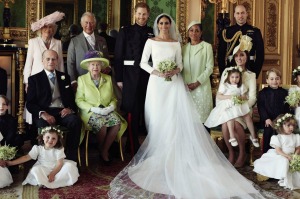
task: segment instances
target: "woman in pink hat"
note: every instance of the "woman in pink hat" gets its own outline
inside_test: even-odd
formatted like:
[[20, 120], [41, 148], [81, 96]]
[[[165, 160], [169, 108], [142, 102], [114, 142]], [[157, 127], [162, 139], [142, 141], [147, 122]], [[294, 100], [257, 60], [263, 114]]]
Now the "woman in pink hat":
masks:
[[[57, 30], [57, 26], [55, 23], [63, 19], [65, 14], [57, 11], [31, 24], [31, 30], [37, 34], [37, 37], [29, 40], [28, 44], [28, 48], [26, 61], [23, 74], [24, 76], [25, 91], [27, 92], [28, 82], [28, 77], [37, 73], [41, 72], [43, 69], [42, 58], [42, 54], [44, 51], [49, 49], [54, 50], [58, 53], [59, 60], [56, 69], [64, 73], [64, 67], [61, 41], [53, 38]], [[26, 110], [26, 123], [32, 124], [31, 114]]]

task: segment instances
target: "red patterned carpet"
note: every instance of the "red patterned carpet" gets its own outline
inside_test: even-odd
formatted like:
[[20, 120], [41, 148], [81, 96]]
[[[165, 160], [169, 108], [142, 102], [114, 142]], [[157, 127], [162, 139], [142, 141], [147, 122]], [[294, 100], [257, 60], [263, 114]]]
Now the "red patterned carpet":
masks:
[[[24, 199], [32, 199], [36, 198], [49, 199], [89, 199], [100, 198], [102, 199], [107, 198], [107, 192], [109, 189], [109, 183], [114, 177], [128, 162], [115, 161], [113, 165], [108, 167], [103, 165], [96, 160], [94, 160], [92, 164], [87, 168], [82, 166], [80, 177], [77, 183], [70, 187], [61, 188], [52, 190], [43, 188], [38, 189], [38, 187], [28, 186], [24, 186], [23, 195], [22, 193]], [[300, 198], [300, 192], [292, 191], [282, 188], [277, 184], [277, 180], [271, 180], [260, 182], [256, 179], [256, 174], [252, 171], [253, 167], [247, 166], [238, 170], [247, 178], [251, 180], [255, 183], [257, 188], [261, 190], [262, 194], [267, 198], [272, 199], [280, 198], [289, 199], [293, 199]]]
[[[114, 164], [110, 166], [105, 166], [101, 164], [98, 160], [94, 160], [89, 167], [81, 167], [80, 177], [77, 183], [72, 186], [56, 189], [39, 188], [38, 192], [38, 196], [34, 196], [43, 199], [74, 199], [88, 199], [103, 198], [107, 198], [107, 192], [109, 189], [109, 183], [114, 177], [128, 162], [124, 162], [118, 161]], [[29, 198], [29, 196], [33, 196], [31, 192], [35, 191], [29, 188], [33, 186], [28, 186], [28, 189], [24, 189], [23, 194], [23, 198]]]
[[[31, 199], [36, 199], [40, 198], [45, 199], [92, 199], [99, 198], [103, 199], [107, 198], [107, 192], [109, 189], [109, 184], [111, 181], [128, 162], [130, 158], [126, 157], [127, 161], [123, 162], [119, 160], [115, 160], [111, 166], [105, 166], [99, 162], [97, 157], [90, 158], [90, 167], [81, 167], [80, 177], [77, 183], [73, 186], [56, 189], [52, 189], [40, 188], [36, 186], [27, 185], [22, 187], [21, 185], [30, 166], [25, 164], [25, 169], [21, 170], [18, 174], [13, 174], [14, 182], [10, 187], [0, 189], [0, 199], [4, 199], [8, 198], [12, 199], [16, 198]], [[271, 180], [260, 182], [256, 179], [256, 174], [252, 171], [253, 167], [247, 166], [238, 170], [247, 178], [255, 183], [257, 187], [266, 198], [272, 199], [276, 198], [293, 199], [300, 199], [300, 190], [296, 191], [287, 190], [282, 188], [277, 184], [277, 180]]]

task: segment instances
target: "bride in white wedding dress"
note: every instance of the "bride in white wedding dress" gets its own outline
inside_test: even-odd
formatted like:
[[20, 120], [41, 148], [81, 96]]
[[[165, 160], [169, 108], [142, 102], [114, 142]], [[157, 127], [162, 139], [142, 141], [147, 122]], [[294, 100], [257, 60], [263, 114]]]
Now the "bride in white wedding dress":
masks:
[[[201, 122], [188, 90], [185, 86], [180, 72], [182, 69], [181, 47], [176, 32], [175, 23], [169, 15], [165, 14], [161, 14], [155, 19], [154, 28], [155, 38], [150, 39], [146, 42], [141, 61], [141, 67], [151, 74], [148, 84], [145, 106], [145, 118], [148, 135], [137, 153], [131, 161], [115, 178], [110, 185], [109, 197], [118, 199], [123, 198], [167, 198], [190, 199], [214, 199], [237, 198], [243, 199], [254, 198], [265, 198], [253, 187], [253, 183], [245, 178], [231, 165], [223, 154], [212, 140]], [[169, 59], [174, 61], [178, 64], [176, 69], [167, 73], [163, 73], [159, 72], [158, 67], [159, 62]], [[150, 57], [152, 57], [153, 67], [147, 64]], [[165, 81], [165, 77], [172, 77], [172, 81]]]

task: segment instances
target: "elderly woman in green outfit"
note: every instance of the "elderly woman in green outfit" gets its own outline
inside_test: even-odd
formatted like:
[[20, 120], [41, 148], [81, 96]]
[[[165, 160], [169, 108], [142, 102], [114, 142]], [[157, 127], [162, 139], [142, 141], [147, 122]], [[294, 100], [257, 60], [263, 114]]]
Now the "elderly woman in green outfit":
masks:
[[98, 141], [100, 145], [100, 158], [106, 163], [110, 163], [109, 154], [109, 149], [116, 138], [120, 140], [122, 135], [126, 129], [127, 125], [126, 121], [115, 111], [117, 104], [117, 100], [114, 94], [111, 76], [101, 73], [102, 70], [109, 65], [109, 61], [103, 57], [102, 53], [97, 51], [88, 51], [80, 65], [82, 68], [88, 70], [88, 73], [77, 78], [78, 86], [75, 100], [79, 110], [80, 116], [83, 121], [85, 129], [87, 128], [96, 133]]
[[190, 91], [200, 117], [203, 124], [209, 115], [213, 107], [212, 92], [211, 87], [210, 76], [213, 72], [214, 60], [212, 48], [211, 44], [208, 43], [202, 40], [202, 27], [201, 23], [196, 21], [192, 21], [188, 26], [188, 42], [183, 48], [183, 63], [184, 67], [182, 72], [184, 80], [188, 87]]

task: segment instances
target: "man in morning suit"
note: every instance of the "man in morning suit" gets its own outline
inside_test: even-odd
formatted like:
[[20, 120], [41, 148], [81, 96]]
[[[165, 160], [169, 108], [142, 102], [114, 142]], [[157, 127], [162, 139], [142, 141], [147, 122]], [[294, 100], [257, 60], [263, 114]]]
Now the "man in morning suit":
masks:
[[[145, 3], [137, 3], [135, 7], [135, 24], [133, 25], [122, 27], [118, 35], [115, 48], [115, 71], [117, 84], [122, 91], [122, 99], [121, 110], [127, 113], [130, 113], [128, 119], [128, 123], [131, 127], [132, 131], [133, 146], [134, 153], [138, 150], [140, 145], [138, 139], [138, 134], [140, 118], [143, 113], [144, 106], [147, 86], [149, 75], [148, 73], [140, 68], [140, 63], [143, 50], [147, 39], [153, 37], [153, 30], [151, 27], [147, 26], [150, 10], [149, 6]], [[127, 140], [127, 147], [129, 143]]]
[[246, 35], [252, 38], [253, 47], [250, 52], [250, 61], [249, 65], [247, 69], [255, 73], [257, 79], [259, 75], [264, 61], [264, 45], [260, 29], [248, 24], [247, 21], [248, 14], [245, 7], [242, 5], [237, 5], [235, 8], [234, 17], [236, 21], [236, 24], [228, 27], [223, 30], [222, 35], [219, 36], [218, 57], [218, 61], [220, 76], [225, 69], [229, 64], [233, 58], [232, 53], [233, 49], [239, 44], [239, 38], [235, 41], [236, 40], [228, 41], [233, 39], [235, 35], [239, 37], [240, 30], [242, 35]]
[[[67, 58], [67, 71], [70, 76], [73, 87], [75, 91], [77, 87], [77, 77], [81, 75], [86, 74], [88, 71], [81, 68], [80, 64], [83, 59], [86, 52], [90, 50], [94, 50], [101, 51], [105, 58], [109, 59], [109, 55], [106, 40], [102, 37], [94, 33], [96, 25], [96, 19], [94, 14], [90, 12], [85, 12], [81, 18], [81, 25], [83, 29], [83, 32], [71, 39], [68, 49]], [[110, 70], [109, 67], [106, 67], [108, 71], [104, 71], [104, 73], [108, 73]]]
[[29, 77], [28, 82], [29, 86], [28, 88], [26, 108], [32, 114], [34, 123], [36, 124], [37, 128], [53, 125], [60, 125], [68, 128], [68, 133], [66, 141], [66, 158], [72, 160], [77, 161], [77, 151], [79, 144], [81, 128], [81, 119], [76, 115], [77, 109], [75, 102], [75, 98], [70, 81], [70, 77], [66, 74], [56, 70], [55, 69], [58, 63], [58, 55], [56, 51], [52, 50], [45, 50], [42, 55], [42, 61], [44, 66], [44, 70], [34, 75]]

